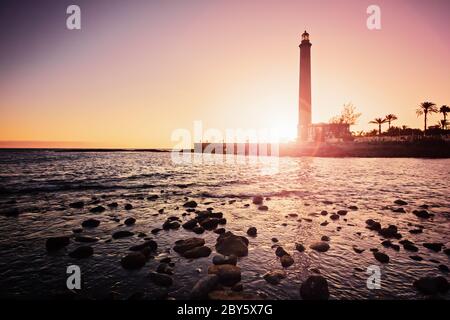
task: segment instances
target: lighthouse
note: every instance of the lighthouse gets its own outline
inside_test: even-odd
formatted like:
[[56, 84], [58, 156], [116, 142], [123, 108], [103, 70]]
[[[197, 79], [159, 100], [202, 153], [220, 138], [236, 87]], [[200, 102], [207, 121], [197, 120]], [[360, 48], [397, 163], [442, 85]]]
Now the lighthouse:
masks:
[[309, 34], [305, 31], [302, 35], [302, 40], [299, 46], [300, 50], [300, 68], [299, 91], [299, 96], [298, 133], [298, 142], [305, 142], [310, 140], [309, 133], [312, 121], [311, 112], [311, 47], [312, 45], [309, 40]]

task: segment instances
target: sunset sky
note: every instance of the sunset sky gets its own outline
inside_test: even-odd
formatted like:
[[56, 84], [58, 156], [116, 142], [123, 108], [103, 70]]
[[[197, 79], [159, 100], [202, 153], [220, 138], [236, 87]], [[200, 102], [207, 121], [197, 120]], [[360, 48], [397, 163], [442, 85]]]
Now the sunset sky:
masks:
[[[193, 129], [193, 121], [201, 119], [205, 128], [239, 128], [246, 129], [279, 128], [284, 135], [294, 135], [297, 126], [299, 50], [300, 36], [306, 28], [312, 41], [312, 88], [313, 122], [326, 122], [340, 111], [344, 103], [352, 102], [363, 115], [353, 130], [371, 130], [377, 126], [367, 124], [371, 119], [393, 113], [400, 118], [393, 124], [422, 127], [423, 119], [416, 116], [415, 109], [420, 102], [433, 101], [439, 106], [450, 103], [450, 0], [370, 0], [283, 0], [185, 0], [138, 1], [98, 0], [18, 1], [2, 1], [0, 12], [0, 146], [126, 147], [133, 148], [172, 147], [171, 134], [177, 128]], [[82, 9], [82, 31], [66, 30], [66, 7], [77, 3]], [[371, 31], [366, 28], [366, 9], [371, 4], [380, 5], [382, 12], [382, 30]], [[428, 122], [434, 126], [442, 116], [434, 114]]]

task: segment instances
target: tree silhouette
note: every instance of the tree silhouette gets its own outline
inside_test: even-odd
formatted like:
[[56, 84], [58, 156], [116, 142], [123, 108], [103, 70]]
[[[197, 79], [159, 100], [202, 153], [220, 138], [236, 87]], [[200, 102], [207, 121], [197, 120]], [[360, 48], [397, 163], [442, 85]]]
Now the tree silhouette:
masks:
[[381, 128], [382, 124], [386, 122], [387, 120], [384, 118], [376, 118], [368, 123], [373, 124], [378, 124], [379, 127], [378, 132], [380, 136], [381, 134]]
[[442, 113], [443, 117], [443, 121], [442, 119], [441, 123], [444, 130], [447, 129], [447, 114], [450, 113], [450, 107], [446, 105], [440, 106], [439, 113]]
[[349, 103], [348, 104], [344, 104], [343, 109], [341, 112], [341, 114], [330, 119], [329, 123], [340, 124], [347, 124], [352, 125], [356, 124], [356, 123], [358, 119], [361, 115], [361, 113], [356, 112], [356, 109], [353, 104]]
[[438, 111], [437, 107], [436, 109], [436, 104], [432, 102], [422, 102], [419, 106], [416, 111], [417, 116], [418, 116], [424, 115], [424, 135], [426, 135], [427, 127], [427, 120], [428, 114], [435, 113], [439, 112]]
[[399, 118], [394, 114], [389, 114], [385, 116], [385, 117], [386, 122], [388, 122], [388, 131], [391, 127], [391, 122], [396, 120]]

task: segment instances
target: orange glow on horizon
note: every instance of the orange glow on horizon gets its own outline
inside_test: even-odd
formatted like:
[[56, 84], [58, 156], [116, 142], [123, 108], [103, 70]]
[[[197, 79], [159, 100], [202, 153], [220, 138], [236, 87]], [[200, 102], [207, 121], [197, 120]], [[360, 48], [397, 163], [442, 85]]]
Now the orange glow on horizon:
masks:
[[[428, 5], [409, 1], [379, 1], [382, 8], [382, 31], [369, 31], [365, 25], [367, 3], [349, 0], [331, 1], [268, 1], [203, 1], [160, 5], [157, 9], [150, 2], [131, 5], [124, 10], [96, 10], [79, 33], [63, 30], [37, 35], [47, 39], [33, 51], [33, 56], [16, 63], [14, 67], [0, 74], [0, 142], [0, 146], [28, 145], [66, 145], [74, 147], [133, 148], [170, 148], [176, 143], [171, 140], [171, 133], [178, 128], [192, 129], [194, 120], [202, 120], [205, 127], [218, 129], [235, 128], [253, 129], [276, 128], [282, 140], [295, 138], [297, 125], [299, 50], [300, 37], [306, 27], [310, 34], [312, 61], [312, 122], [326, 122], [340, 112], [345, 103], [351, 102], [362, 115], [352, 131], [376, 129], [369, 120], [394, 112], [399, 119], [392, 124], [396, 126], [422, 127], [423, 119], [416, 116], [415, 109], [420, 102], [433, 100], [437, 105], [450, 104], [450, 61], [448, 37], [449, 29], [440, 28], [443, 13], [436, 9], [423, 9]], [[441, 115], [431, 115], [429, 125], [436, 124]]]

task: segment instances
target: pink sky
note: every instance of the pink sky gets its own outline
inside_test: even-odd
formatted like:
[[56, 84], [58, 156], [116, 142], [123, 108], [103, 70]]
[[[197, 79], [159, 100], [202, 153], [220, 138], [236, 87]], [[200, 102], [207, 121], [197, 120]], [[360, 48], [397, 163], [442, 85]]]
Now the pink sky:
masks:
[[[74, 147], [87, 145], [97, 147], [172, 147], [171, 134], [177, 128], [192, 129], [194, 120], [202, 120], [205, 128], [241, 128], [245, 129], [278, 128], [286, 134], [295, 134], [298, 102], [298, 47], [301, 33], [307, 28], [312, 42], [312, 78], [313, 122], [326, 122], [340, 111], [344, 103], [352, 102], [363, 115], [353, 130], [372, 130], [374, 126], [367, 123], [372, 119], [394, 112], [400, 119], [393, 124], [422, 127], [422, 119], [415, 116], [415, 107], [422, 101], [434, 101], [437, 105], [450, 104], [450, 54], [449, 50], [450, 6], [448, 1], [363, 1], [359, 0], [279, 1], [272, 0], [222, 1], [189, 0], [185, 1], [80, 2], [82, 13], [82, 31], [65, 30], [65, 10], [50, 10], [49, 16], [32, 24], [26, 21], [22, 27], [13, 21], [2, 24], [2, 33], [9, 33], [0, 56], [0, 93], [0, 141], [57, 141]], [[382, 12], [382, 30], [371, 31], [366, 28], [366, 7], [371, 4], [380, 5]], [[436, 124], [440, 116], [435, 114], [428, 123]]]

